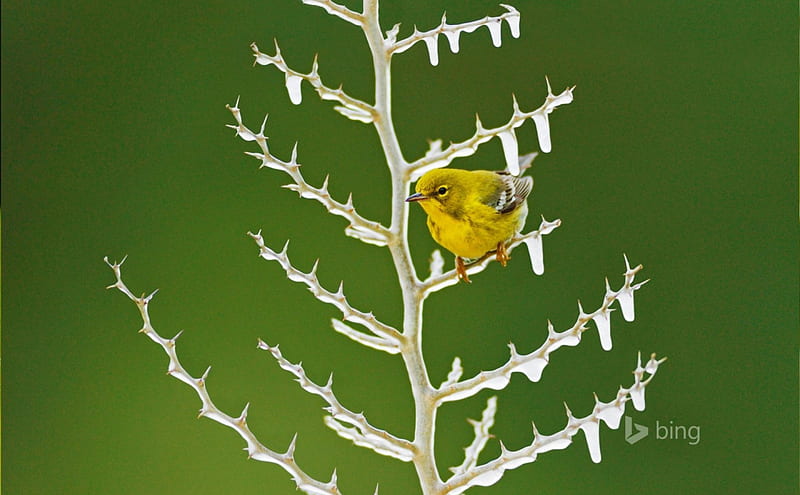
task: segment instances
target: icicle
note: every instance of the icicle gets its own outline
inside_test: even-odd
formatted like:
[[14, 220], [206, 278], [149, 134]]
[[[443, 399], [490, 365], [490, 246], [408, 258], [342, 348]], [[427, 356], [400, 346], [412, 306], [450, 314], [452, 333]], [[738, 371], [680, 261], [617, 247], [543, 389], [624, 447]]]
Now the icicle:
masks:
[[501, 28], [501, 21], [493, 22], [487, 24], [487, 28], [489, 29], [492, 41], [494, 47], [500, 47], [502, 43]]
[[430, 62], [432, 66], [437, 66], [439, 61], [438, 54], [438, 35], [422, 38], [427, 46], [429, 57]]
[[635, 316], [634, 305], [634, 291], [630, 288], [622, 288], [618, 294], [617, 300], [618, 300], [621, 308], [624, 319], [629, 322], [634, 321]]
[[451, 52], [455, 54], [459, 52], [460, 46], [459, 47], [460, 33], [462, 31], [453, 31], [445, 30], [444, 34], [448, 40]]
[[567, 89], [557, 96], [553, 96], [550, 85], [549, 80], [547, 80], [548, 92], [547, 100], [544, 107], [541, 112], [537, 112], [532, 116], [537, 130], [537, 134], [541, 150], [546, 153], [550, 152], [552, 148], [551, 141], [548, 115], [558, 106], [569, 103], [573, 101], [572, 91], [575, 87]]
[[541, 235], [535, 235], [525, 239], [524, 241], [528, 248], [532, 269], [536, 275], [542, 275], [544, 271], [543, 260], [543, 247]]
[[595, 421], [587, 421], [580, 425], [580, 428], [584, 433], [591, 458], [594, 463], [601, 463], [601, 453], [599, 439], [599, 423]]
[[513, 7], [509, 5], [501, 4], [505, 8], [512, 14], [507, 17], [506, 20], [508, 23], [513, 38], [519, 38], [520, 34], [520, 16], [518, 11]]
[[537, 135], [541, 151], [548, 154], [552, 149], [550, 136], [549, 121], [547, 113], [535, 113], [532, 118], [534, 121], [537, 132]]
[[631, 388], [629, 393], [633, 403], [634, 407], [638, 411], [645, 411], [645, 387], [638, 383]]
[[302, 79], [300, 76], [292, 75], [286, 72], [285, 82], [286, 80], [286, 85], [289, 95], [290, 101], [295, 105], [299, 105], [302, 101], [301, 85]]
[[608, 351], [612, 350], [612, 342], [610, 328], [610, 314], [608, 310], [600, 312], [592, 318], [597, 326], [598, 333], [600, 338], [601, 346], [603, 350]]
[[502, 132], [498, 134], [502, 144], [507, 170], [514, 176], [519, 176], [520, 172], [518, 148], [518, 142], [513, 127], [507, 131]]

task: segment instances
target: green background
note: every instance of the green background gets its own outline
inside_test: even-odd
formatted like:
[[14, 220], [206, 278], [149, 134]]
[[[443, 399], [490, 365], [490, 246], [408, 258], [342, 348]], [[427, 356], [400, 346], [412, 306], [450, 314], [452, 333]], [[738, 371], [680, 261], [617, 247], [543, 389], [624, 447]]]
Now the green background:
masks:
[[[343, 118], [304, 85], [302, 106], [292, 106], [275, 68], [251, 67], [250, 41], [267, 51], [276, 37], [291, 67], [307, 72], [317, 52], [324, 82], [371, 102], [370, 57], [360, 30], [316, 9], [290, 0], [253, 2], [2, 2], [2, 297], [2, 489], [7, 494], [94, 493], [295, 493], [294, 485], [281, 468], [247, 460], [241, 439], [232, 431], [195, 415], [200, 403], [189, 388], [165, 375], [166, 356], [138, 330], [141, 321], [132, 303], [118, 292], [103, 290], [114, 278], [101, 259], [128, 256], [124, 278], [136, 293], [161, 288], [150, 310], [156, 329], [168, 336], [185, 329], [178, 348], [184, 364], [196, 376], [212, 364], [209, 388], [218, 406], [233, 414], [251, 401], [249, 424], [267, 446], [281, 451], [298, 431], [297, 460], [310, 474], [326, 480], [335, 467], [344, 493], [418, 493], [413, 467], [350, 445], [322, 425], [322, 401], [303, 392], [255, 342], [260, 336], [321, 382], [335, 371], [335, 388], [342, 403], [401, 436], [411, 436], [413, 411], [405, 371], [398, 357], [369, 351], [331, 331], [329, 320], [338, 314], [287, 279], [277, 264], [261, 261], [246, 231], [263, 228], [266, 241], [276, 248], [291, 237], [290, 257], [304, 271], [319, 257], [321, 283], [333, 289], [342, 278], [351, 303], [395, 325], [400, 321], [399, 294], [388, 252], [343, 236], [344, 221], [279, 186], [288, 178], [242, 154], [256, 148], [234, 137], [225, 105], [240, 96], [245, 122], [256, 128], [267, 112], [271, 151], [287, 160], [296, 140], [305, 177], [314, 185], [331, 173], [331, 192], [343, 201], [351, 190], [361, 214], [388, 223], [388, 175], [373, 128]], [[508, 121], [512, 92], [526, 111], [542, 104], [548, 75], [555, 91], [576, 84], [575, 101], [551, 114], [553, 152], [535, 160], [531, 217], [561, 218], [564, 225], [545, 239], [545, 275], [535, 278], [520, 250], [505, 270], [494, 263], [485, 273], [431, 298], [426, 305], [424, 350], [433, 382], [444, 380], [454, 356], [461, 356], [467, 376], [503, 363], [509, 340], [528, 353], [545, 339], [547, 318], [561, 331], [575, 322], [577, 298], [590, 310], [601, 302], [604, 276], [619, 287], [625, 252], [653, 280], [637, 293], [636, 322], [624, 323], [618, 311], [613, 317], [614, 349], [603, 353], [593, 326], [579, 347], [559, 350], [537, 385], [517, 375], [500, 397], [494, 433], [512, 450], [530, 443], [530, 419], [546, 434], [564, 427], [563, 400], [581, 417], [592, 409], [592, 391], [608, 401], [619, 384], [629, 385], [637, 351], [670, 356], [648, 389], [647, 411], [631, 415], [652, 434], [631, 447], [621, 431], [601, 430], [603, 463], [592, 464], [581, 435], [569, 449], [542, 455], [536, 463], [508, 472], [500, 484], [474, 493], [798, 493], [798, 439], [797, 2], [515, 2], [521, 13], [521, 38], [513, 40], [503, 26], [503, 47], [493, 48], [486, 28], [461, 38], [461, 53], [453, 55], [440, 40], [440, 65], [431, 68], [422, 44], [394, 58], [394, 103], [399, 138], [409, 161], [424, 154], [428, 139], [461, 140], [471, 135], [476, 111], [488, 127]], [[402, 21], [402, 35], [437, 25], [445, 9], [452, 23], [504, 12], [495, 2], [387, 1], [381, 10], [384, 29]], [[472, 434], [465, 417], [479, 418], [489, 392], [443, 408], [439, 418], [437, 454], [441, 468], [458, 464]], [[411, 247], [421, 276], [433, 246], [418, 208], [411, 215]], [[463, 168], [499, 168], [503, 156], [497, 139], [453, 165]], [[653, 438], [655, 423], [700, 427], [700, 442]], [[530, 122], [518, 130], [521, 153], [537, 149], [534, 128]], [[493, 440], [481, 460], [499, 452]]]

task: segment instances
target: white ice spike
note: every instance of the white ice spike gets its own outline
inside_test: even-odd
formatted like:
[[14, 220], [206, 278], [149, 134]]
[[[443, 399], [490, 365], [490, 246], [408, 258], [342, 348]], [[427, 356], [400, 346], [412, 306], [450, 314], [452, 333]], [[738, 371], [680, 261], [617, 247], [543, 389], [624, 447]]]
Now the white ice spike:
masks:
[[514, 130], [512, 129], [499, 133], [498, 136], [502, 144], [506, 165], [506, 169], [514, 176], [519, 176], [520, 174], [518, 143]]
[[289, 95], [290, 101], [295, 105], [299, 105], [302, 101], [301, 85], [302, 79], [300, 76], [287, 73], [285, 77], [287, 90]]
[[548, 154], [552, 149], [549, 121], [549, 114], [557, 107], [561, 105], [567, 104], [573, 101], [572, 90], [575, 88], [570, 88], [563, 92], [557, 96], [553, 95], [550, 85], [549, 80], [547, 80], [548, 93], [544, 107], [531, 117], [535, 124], [537, 130], [537, 134], [541, 151]]
[[486, 26], [490, 33], [492, 45], [499, 48], [502, 44], [502, 34], [501, 30], [502, 22], [506, 21], [509, 25], [512, 37], [519, 38], [519, 24], [520, 14], [518, 10], [508, 5], [500, 4], [506, 9], [506, 13], [492, 17], [488, 16], [478, 20], [457, 24], [448, 24], [444, 15], [440, 24], [431, 30], [421, 32], [415, 28], [413, 34], [399, 41], [395, 38], [400, 27], [396, 26], [387, 35], [388, 46], [387, 50], [390, 55], [404, 52], [420, 41], [425, 42], [428, 48], [430, 63], [435, 66], [438, 64], [438, 55], [435, 54], [438, 36], [443, 34], [447, 37], [452, 53], [457, 53], [459, 49], [459, 37], [461, 33], [471, 33], [482, 26]]

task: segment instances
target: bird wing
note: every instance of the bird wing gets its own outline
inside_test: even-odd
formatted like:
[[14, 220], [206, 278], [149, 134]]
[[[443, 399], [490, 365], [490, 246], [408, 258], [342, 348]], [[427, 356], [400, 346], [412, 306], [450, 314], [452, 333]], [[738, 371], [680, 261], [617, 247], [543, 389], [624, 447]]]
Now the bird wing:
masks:
[[532, 177], [516, 177], [506, 172], [495, 172], [501, 181], [501, 187], [498, 188], [497, 193], [488, 198], [487, 204], [493, 207], [501, 214], [512, 212], [521, 206], [525, 201], [532, 189], [533, 181]]

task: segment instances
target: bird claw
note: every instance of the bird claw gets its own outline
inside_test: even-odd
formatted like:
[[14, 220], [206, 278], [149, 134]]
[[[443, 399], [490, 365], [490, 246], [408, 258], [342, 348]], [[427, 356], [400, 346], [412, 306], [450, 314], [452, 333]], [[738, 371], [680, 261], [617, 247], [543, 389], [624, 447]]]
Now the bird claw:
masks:
[[505, 267], [510, 257], [507, 253], [505, 243], [500, 241], [497, 246], [496, 253], [496, 260], [501, 263], [501, 265]]
[[463, 258], [457, 255], [456, 260], [456, 270], [458, 279], [467, 283], [472, 283], [468, 276], [464, 262]]

